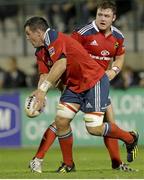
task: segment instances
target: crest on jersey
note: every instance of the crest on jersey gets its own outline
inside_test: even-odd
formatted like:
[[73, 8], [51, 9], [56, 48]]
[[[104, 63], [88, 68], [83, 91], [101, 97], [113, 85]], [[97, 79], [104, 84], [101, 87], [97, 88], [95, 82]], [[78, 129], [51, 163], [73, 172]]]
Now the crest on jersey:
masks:
[[49, 51], [49, 55], [52, 56], [55, 54], [55, 50], [54, 47], [51, 47], [47, 50]]
[[114, 47], [116, 50], [118, 48], [119, 44], [118, 42], [115, 42]]
[[104, 56], [108, 56], [110, 54], [109, 51], [105, 50], [103, 50], [102, 52], [101, 50], [101, 55]]
[[54, 63], [50, 60], [49, 59], [47, 63], [50, 68], [53, 64]]

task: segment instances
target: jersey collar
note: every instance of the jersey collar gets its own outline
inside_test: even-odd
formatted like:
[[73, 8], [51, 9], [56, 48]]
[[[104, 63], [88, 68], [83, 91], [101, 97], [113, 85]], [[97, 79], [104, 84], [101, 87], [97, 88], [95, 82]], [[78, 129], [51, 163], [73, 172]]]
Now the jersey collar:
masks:
[[92, 23], [93, 26], [98, 33], [99, 31], [99, 30], [95, 22], [95, 20], [93, 20]]
[[111, 31], [113, 34], [114, 30], [114, 26], [111, 26]]
[[58, 36], [58, 32], [57, 32], [53, 29], [48, 28], [45, 33], [44, 36], [44, 44], [47, 46], [49, 46], [52, 42], [56, 40]]

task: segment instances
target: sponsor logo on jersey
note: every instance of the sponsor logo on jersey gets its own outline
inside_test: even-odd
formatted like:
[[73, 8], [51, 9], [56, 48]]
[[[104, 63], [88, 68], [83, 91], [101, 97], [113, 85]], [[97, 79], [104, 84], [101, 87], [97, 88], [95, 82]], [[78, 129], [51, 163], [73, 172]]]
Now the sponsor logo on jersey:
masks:
[[108, 56], [110, 54], [109, 51], [105, 50], [103, 50], [102, 52], [101, 50], [101, 55], [104, 56]]
[[98, 44], [96, 40], [94, 40], [90, 43], [91, 44], [89, 45], [98, 46]]
[[52, 56], [55, 54], [55, 50], [54, 47], [50, 47], [48, 50], [51, 57]]
[[11, 103], [7, 102], [0, 101], [0, 138], [2, 138], [10, 136], [16, 134], [19, 130], [20, 129], [19, 110], [17, 106]]
[[97, 60], [101, 60], [110, 61], [114, 59], [110, 57], [99, 56], [95, 56], [91, 54], [90, 53], [90, 57]]

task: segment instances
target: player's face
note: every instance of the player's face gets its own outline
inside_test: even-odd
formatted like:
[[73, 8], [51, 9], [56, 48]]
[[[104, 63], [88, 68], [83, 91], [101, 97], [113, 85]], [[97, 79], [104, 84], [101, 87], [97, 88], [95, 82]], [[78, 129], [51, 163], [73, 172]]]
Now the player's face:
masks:
[[36, 48], [44, 45], [42, 38], [41, 32], [38, 30], [33, 32], [32, 30], [31, 32], [31, 30], [28, 25], [25, 29], [26, 36], [27, 40], [29, 40], [32, 45]]
[[96, 24], [99, 29], [100, 30], [105, 31], [109, 30], [111, 25], [112, 25], [113, 21], [115, 21], [116, 17], [116, 15], [114, 15], [112, 10], [110, 8], [106, 9], [102, 9], [100, 7], [97, 11], [96, 18]]

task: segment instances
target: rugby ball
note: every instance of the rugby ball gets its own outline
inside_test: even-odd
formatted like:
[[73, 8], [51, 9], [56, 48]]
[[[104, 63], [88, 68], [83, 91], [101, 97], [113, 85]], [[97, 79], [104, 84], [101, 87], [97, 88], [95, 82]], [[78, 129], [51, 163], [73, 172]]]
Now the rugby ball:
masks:
[[[43, 110], [43, 108], [39, 110], [35, 110], [35, 106], [37, 102], [37, 100], [35, 96], [33, 95], [28, 97], [27, 97], [25, 101], [25, 112], [27, 116], [31, 118], [39, 116], [40, 114]], [[44, 105], [45, 107], [45, 102]]]

